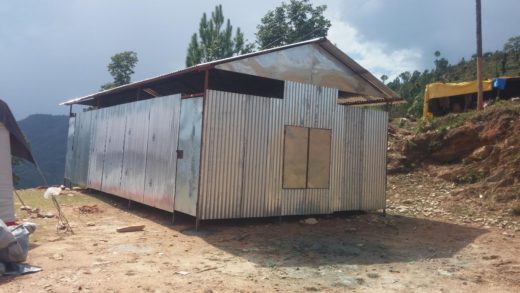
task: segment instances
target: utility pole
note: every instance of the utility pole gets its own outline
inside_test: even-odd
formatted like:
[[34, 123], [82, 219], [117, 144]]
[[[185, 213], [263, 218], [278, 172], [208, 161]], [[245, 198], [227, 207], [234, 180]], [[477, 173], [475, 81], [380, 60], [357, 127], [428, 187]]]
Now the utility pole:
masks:
[[481, 0], [476, 0], [476, 21], [477, 27], [476, 32], [477, 38], [476, 36], [477, 44], [477, 82], [478, 86], [477, 99], [477, 110], [483, 110], [483, 96], [482, 73], [482, 36], [481, 13]]

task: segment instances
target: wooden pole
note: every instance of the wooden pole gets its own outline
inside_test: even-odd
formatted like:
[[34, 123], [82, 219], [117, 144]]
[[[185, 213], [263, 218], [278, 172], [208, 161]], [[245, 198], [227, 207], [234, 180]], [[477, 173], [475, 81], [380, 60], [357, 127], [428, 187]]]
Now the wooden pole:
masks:
[[482, 36], [481, 13], [481, 0], [476, 0], [476, 21], [477, 27], [476, 31], [477, 37], [476, 36], [477, 42], [477, 82], [478, 86], [477, 97], [477, 110], [483, 110], [483, 96], [482, 73]]

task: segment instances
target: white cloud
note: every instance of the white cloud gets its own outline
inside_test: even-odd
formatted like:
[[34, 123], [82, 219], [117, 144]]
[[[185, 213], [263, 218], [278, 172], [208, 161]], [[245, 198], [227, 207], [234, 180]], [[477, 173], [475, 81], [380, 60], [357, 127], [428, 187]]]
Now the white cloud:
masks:
[[421, 69], [422, 54], [420, 50], [416, 48], [406, 48], [390, 50], [386, 44], [380, 42], [365, 40], [355, 27], [346, 22], [341, 20], [337, 17], [330, 17], [332, 25], [328, 33], [328, 38], [357, 62], [366, 68], [378, 78], [385, 73], [392, 80], [404, 71], [411, 71]]

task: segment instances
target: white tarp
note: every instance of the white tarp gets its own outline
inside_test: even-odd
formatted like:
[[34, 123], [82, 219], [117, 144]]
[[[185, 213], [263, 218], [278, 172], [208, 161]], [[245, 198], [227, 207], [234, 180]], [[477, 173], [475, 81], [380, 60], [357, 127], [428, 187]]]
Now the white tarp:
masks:
[[13, 184], [11, 162], [10, 137], [9, 131], [6, 129], [2, 123], [0, 123], [0, 218], [5, 222], [13, 221], [15, 218], [14, 214], [13, 189]]

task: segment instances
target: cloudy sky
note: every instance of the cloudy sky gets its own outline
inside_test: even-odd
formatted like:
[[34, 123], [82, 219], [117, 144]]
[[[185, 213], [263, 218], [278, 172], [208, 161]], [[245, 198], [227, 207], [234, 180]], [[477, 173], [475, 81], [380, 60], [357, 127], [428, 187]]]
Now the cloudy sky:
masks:
[[[138, 80], [183, 68], [186, 50], [191, 34], [197, 30], [200, 17], [204, 11], [209, 12], [220, 2], [223, 6], [225, 17], [230, 18], [233, 26], [240, 26], [250, 41], [254, 41], [257, 24], [266, 12], [280, 4], [281, 0], [244, 1], [232, 0], [194, 0], [190, 1], [144, 0], [67, 0], [0, 1], [0, 98], [9, 104], [18, 120], [35, 113], [65, 114], [69, 110], [65, 107], [57, 106], [59, 102], [98, 91], [100, 85], [112, 80], [106, 69], [112, 55], [121, 51], [132, 50], [138, 53], [139, 60], [133, 80]], [[312, 0], [316, 4], [328, 4], [326, 15], [332, 22], [328, 38], [357, 61], [378, 76], [386, 74], [392, 77], [406, 70], [423, 70], [433, 67], [433, 52], [438, 49], [451, 63], [456, 63], [463, 57], [469, 58], [475, 52], [475, 0], [328, 0]], [[493, 51], [501, 48], [507, 39], [520, 34], [520, 0], [483, 0], [483, 29], [484, 51]]]

